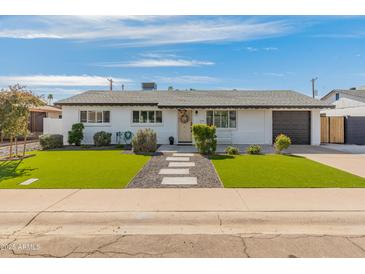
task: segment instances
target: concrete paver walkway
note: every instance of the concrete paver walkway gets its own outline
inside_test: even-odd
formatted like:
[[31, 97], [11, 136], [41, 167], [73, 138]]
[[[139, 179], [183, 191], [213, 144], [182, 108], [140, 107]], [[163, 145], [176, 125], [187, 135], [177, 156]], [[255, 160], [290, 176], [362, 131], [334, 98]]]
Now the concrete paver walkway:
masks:
[[196, 153], [184, 153], [171, 151], [169, 152], [163, 152], [162, 155], [154, 156], [129, 184], [127, 188], [191, 188], [189, 187], [198, 188], [213, 188], [222, 187], [219, 179], [211, 162], [206, 158]]

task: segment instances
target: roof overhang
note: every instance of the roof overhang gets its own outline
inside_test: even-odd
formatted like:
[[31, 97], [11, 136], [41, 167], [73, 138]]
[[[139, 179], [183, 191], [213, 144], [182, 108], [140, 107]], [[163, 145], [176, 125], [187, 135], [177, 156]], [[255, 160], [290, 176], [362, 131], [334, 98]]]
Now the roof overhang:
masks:
[[333, 105], [320, 105], [316, 106], [312, 105], [289, 105], [291, 106], [285, 105], [162, 105], [155, 103], [62, 103], [57, 105], [66, 106], [156, 106], [162, 109], [172, 109], [170, 108], [177, 109], [228, 109], [226, 108], [233, 109], [275, 109], [279, 108], [284, 109], [330, 109], [336, 107]]

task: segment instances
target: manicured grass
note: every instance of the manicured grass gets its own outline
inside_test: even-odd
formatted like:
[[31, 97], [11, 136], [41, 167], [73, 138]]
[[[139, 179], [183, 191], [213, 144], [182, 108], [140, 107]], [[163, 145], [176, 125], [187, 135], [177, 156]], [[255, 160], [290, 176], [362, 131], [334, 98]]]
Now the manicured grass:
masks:
[[213, 156], [212, 161], [225, 187], [251, 187], [255, 188], [268, 187], [277, 187], [281, 188], [286, 187], [300, 188], [305, 187], [321, 188], [330, 187], [365, 187], [365, 179], [351, 174], [307, 159], [303, 157], [282, 155], [241, 155], [236, 157], [226, 156]]
[[[124, 188], [129, 182], [151, 157], [147, 156], [123, 154], [120, 150], [78, 151], [73, 151], [40, 151], [32, 152], [36, 156], [19, 161], [14, 161], [0, 162], [0, 188]], [[18, 184], [30, 178], [38, 178], [39, 180], [27, 186], [23, 186]]]

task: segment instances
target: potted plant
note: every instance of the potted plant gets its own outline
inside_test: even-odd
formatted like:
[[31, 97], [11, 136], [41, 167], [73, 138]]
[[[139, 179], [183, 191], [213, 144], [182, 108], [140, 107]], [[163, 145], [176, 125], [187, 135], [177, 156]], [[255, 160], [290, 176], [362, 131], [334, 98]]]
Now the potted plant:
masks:
[[169, 140], [170, 145], [173, 145], [174, 143], [174, 138], [175, 137], [171, 136], [170, 135]]

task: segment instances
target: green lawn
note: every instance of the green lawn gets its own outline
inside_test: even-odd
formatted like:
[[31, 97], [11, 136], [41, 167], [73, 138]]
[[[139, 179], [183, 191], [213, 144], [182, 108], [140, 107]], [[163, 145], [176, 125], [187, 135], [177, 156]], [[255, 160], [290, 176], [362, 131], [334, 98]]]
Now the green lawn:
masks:
[[365, 179], [337, 169], [297, 156], [275, 155], [242, 155], [234, 157], [226, 156], [213, 156], [212, 161], [225, 187], [251, 187], [255, 188], [266, 187], [291, 187], [295, 188], [308, 187], [318, 188], [329, 187], [365, 187]]
[[[70, 151], [41, 151], [31, 152], [37, 155], [20, 161], [14, 161], [0, 162], [0, 188], [124, 188], [129, 182], [146, 163], [151, 158], [148, 156], [123, 154], [120, 150]], [[27, 186], [22, 186], [18, 184], [30, 178], [38, 178], [39, 180]]]

